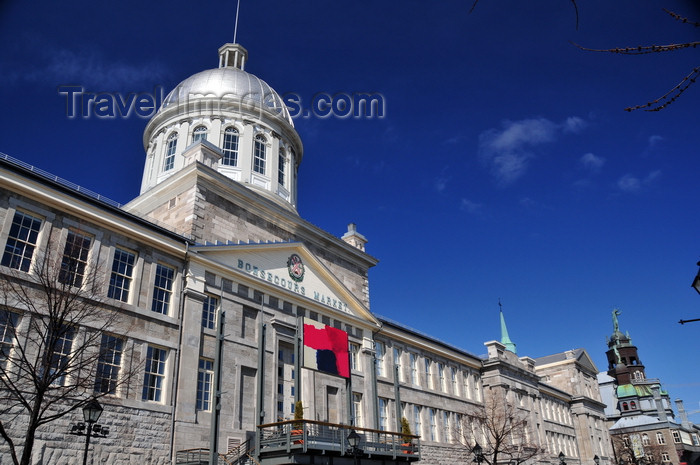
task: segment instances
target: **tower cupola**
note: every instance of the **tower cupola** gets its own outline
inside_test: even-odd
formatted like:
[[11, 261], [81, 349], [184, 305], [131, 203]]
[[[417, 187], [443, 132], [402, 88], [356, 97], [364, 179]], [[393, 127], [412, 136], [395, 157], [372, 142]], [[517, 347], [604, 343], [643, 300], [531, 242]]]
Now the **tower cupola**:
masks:
[[238, 43], [226, 43], [218, 49], [219, 67], [199, 72], [182, 81], [166, 96], [160, 109], [148, 123], [144, 132], [143, 140], [146, 156], [141, 188], [141, 195], [187, 166], [186, 156], [195, 144], [203, 144], [220, 157], [210, 166], [223, 175], [250, 188], [295, 212], [297, 199], [297, 171], [303, 155], [303, 147], [288, 109], [280, 95], [263, 80], [244, 70], [248, 59], [248, 51]]

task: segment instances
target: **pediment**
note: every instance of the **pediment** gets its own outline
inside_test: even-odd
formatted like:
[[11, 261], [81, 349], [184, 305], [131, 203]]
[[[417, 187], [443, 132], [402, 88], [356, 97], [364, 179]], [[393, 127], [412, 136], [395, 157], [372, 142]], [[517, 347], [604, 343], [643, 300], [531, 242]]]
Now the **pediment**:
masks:
[[578, 362], [581, 366], [586, 368], [592, 373], [598, 373], [598, 370], [595, 364], [585, 349], [582, 349], [580, 354], [578, 358]]
[[231, 244], [193, 246], [190, 250], [237, 272], [245, 274], [256, 280], [262, 281], [277, 288], [282, 292], [291, 293], [311, 300], [319, 305], [369, 321], [374, 324], [378, 324], [378, 320], [372, 315], [364, 304], [312, 253], [302, 243], [287, 242], [281, 243]]

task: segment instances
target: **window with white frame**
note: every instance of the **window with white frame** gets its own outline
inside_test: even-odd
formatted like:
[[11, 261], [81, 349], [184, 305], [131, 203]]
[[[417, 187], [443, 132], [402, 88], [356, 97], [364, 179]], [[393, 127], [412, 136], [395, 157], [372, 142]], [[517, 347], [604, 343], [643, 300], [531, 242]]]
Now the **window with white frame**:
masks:
[[177, 145], [178, 134], [174, 131], [168, 138], [166, 144], [166, 152], [164, 160], [163, 171], [167, 171], [174, 168], [175, 156]]
[[42, 222], [42, 219], [20, 211], [15, 211], [1, 263], [4, 266], [26, 272], [30, 270], [31, 263]]
[[429, 441], [437, 441], [437, 434], [436, 415], [437, 417], [436, 409], [432, 408], [429, 408]]
[[446, 383], [444, 369], [444, 364], [442, 363], [438, 363], [438, 373], [439, 389], [444, 392], [446, 391]]
[[451, 373], [452, 394], [454, 395], [458, 395], [458, 385], [457, 370], [455, 367], [451, 367], [450, 373]]
[[425, 383], [425, 387], [432, 389], [433, 387], [433, 382], [431, 372], [431, 360], [425, 356], [424, 361], [424, 371]]
[[129, 298], [130, 287], [133, 277], [134, 266], [136, 261], [136, 254], [129, 251], [117, 248], [115, 250], [109, 286], [108, 297], [125, 302], [127, 302]]
[[463, 374], [463, 396], [468, 399], [472, 399], [472, 393], [470, 385], [471, 376], [466, 370]]
[[380, 397], [378, 402], [379, 412], [379, 429], [385, 432], [388, 428], [388, 399], [382, 398]]
[[172, 288], [175, 271], [173, 268], [157, 263], [154, 284], [152, 306], [152, 311], [162, 314], [167, 315], [169, 314], [169, 309], [172, 293]]
[[362, 406], [362, 394], [354, 392], [353, 395], [353, 408], [354, 426], [359, 427], [363, 427]]
[[410, 370], [411, 382], [414, 385], [418, 385], [417, 372], [417, 355], [411, 352], [409, 355]]
[[351, 364], [351, 370], [361, 371], [360, 356], [360, 345], [356, 343], [350, 342], [349, 344], [349, 348]]
[[16, 330], [19, 318], [19, 315], [4, 309], [0, 309], [0, 367], [5, 367], [8, 359], [9, 359], [14, 343], [16, 335]]
[[666, 452], [662, 452], [661, 454], [662, 462], [670, 462], [670, 455]]
[[398, 374], [398, 381], [402, 382], [404, 381], [401, 363], [401, 352], [399, 348], [395, 347], [393, 349], [393, 362], [395, 367], [397, 367], [396, 371]]
[[94, 388], [95, 392], [104, 393], [115, 394], [118, 383], [121, 366], [123, 350], [123, 339], [109, 334], [103, 334], [101, 338], [100, 349], [98, 361]]
[[384, 365], [385, 345], [381, 342], [375, 340], [375, 354], [376, 376], [385, 376]]
[[450, 420], [448, 411], [442, 411], [442, 427], [440, 439], [445, 443], [450, 442], [450, 433], [449, 435], [450, 427]]
[[481, 402], [482, 400], [480, 387], [480, 383], [479, 376], [476, 372], [473, 376], [474, 396], [474, 400]]
[[221, 165], [232, 166], [237, 166], [238, 156], [239, 133], [234, 127], [227, 127], [224, 133], [223, 148], [223, 156], [221, 160]]
[[414, 405], [413, 410], [413, 421], [414, 423], [413, 434], [420, 436], [422, 435], [422, 420], [421, 422], [422, 409], [420, 406]]
[[192, 142], [193, 144], [200, 141], [204, 141], [207, 140], [207, 128], [204, 126], [200, 125], [195, 128], [193, 132], [192, 138]]
[[679, 431], [675, 430], [672, 431], [673, 442], [677, 444], [680, 443], [681, 443], [681, 439]]
[[92, 236], [69, 230], [67, 236], [61, 263], [58, 280], [62, 283], [71, 286], [80, 287], [82, 286], [88, 259], [89, 250], [92, 243]]
[[285, 185], [286, 163], [286, 158], [283, 149], [280, 149], [278, 155], [278, 183], [281, 187]]
[[253, 171], [265, 175], [266, 155], [266, 148], [267, 140], [263, 135], [259, 134], [255, 136], [254, 146], [254, 150]]
[[644, 433], [643, 435], [642, 433], [642, 444], [645, 446], [649, 446], [651, 442], [649, 437], [648, 434]]
[[147, 401], [162, 402], [163, 398], [163, 390], [167, 357], [167, 350], [149, 345], [147, 349], [144, 382], [142, 394], [142, 400]]
[[219, 300], [217, 297], [207, 295], [205, 299], [203, 304], [202, 319], [202, 327], [209, 329], [214, 329], [216, 324], [216, 316]]
[[213, 360], [203, 358], [199, 358], [199, 362], [197, 384], [196, 409], [202, 411], [210, 411], [212, 406], [212, 390], [214, 374], [214, 364]]
[[50, 331], [46, 342], [51, 356], [49, 363], [49, 378], [52, 384], [63, 386], [66, 380], [66, 373], [70, 363], [72, 343], [74, 336], [74, 328], [68, 326], [62, 325], [55, 331]]

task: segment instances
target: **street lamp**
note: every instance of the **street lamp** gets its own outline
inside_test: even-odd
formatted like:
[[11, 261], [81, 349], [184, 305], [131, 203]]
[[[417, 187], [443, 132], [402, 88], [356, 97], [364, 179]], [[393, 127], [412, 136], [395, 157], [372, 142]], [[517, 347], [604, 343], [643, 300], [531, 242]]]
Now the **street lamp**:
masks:
[[483, 450], [481, 446], [477, 443], [474, 444], [476, 445], [472, 448], [472, 452], [474, 453], [474, 460], [477, 464], [481, 464], [484, 460]]
[[347, 441], [351, 448], [351, 452], [354, 458], [355, 465], [360, 465], [359, 458], [360, 455], [363, 451], [359, 448], [360, 438], [359, 434], [353, 429], [347, 437]]
[[[692, 284], [692, 286], [699, 294], [700, 292], [700, 268]], [[696, 265], [700, 267], [700, 260]]]
[[87, 465], [87, 461], [90, 439], [93, 432], [102, 437], [106, 437], [109, 433], [109, 428], [96, 423], [102, 414], [103, 408], [96, 399], [93, 399], [83, 406], [83, 413], [84, 423], [80, 422], [71, 426], [70, 434], [81, 435], [86, 435], [86, 440], [83, 461], [83, 465]]
[[558, 456], [560, 465], [566, 465], [565, 458], [565, 457], [564, 453], [560, 451], [559, 455]]
[[595, 465], [599, 465], [600, 460], [599, 456], [595, 455], [593, 459], [593, 460], [595, 464]]

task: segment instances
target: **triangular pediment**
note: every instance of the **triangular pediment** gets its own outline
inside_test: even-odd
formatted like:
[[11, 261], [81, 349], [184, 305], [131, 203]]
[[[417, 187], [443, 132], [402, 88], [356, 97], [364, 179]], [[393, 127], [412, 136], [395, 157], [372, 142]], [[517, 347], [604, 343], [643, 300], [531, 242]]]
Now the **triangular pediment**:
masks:
[[194, 246], [190, 250], [232, 270], [236, 274], [245, 274], [254, 280], [276, 288], [283, 293], [290, 293], [313, 301], [322, 307], [326, 307], [338, 312], [349, 314], [378, 325], [378, 320], [372, 315], [364, 304], [312, 253], [302, 243], [285, 242], [277, 243], [215, 244]]
[[578, 363], [583, 367], [587, 369], [592, 373], [598, 373], [598, 370], [593, 361], [585, 349], [581, 349], [581, 352], [578, 357]]

